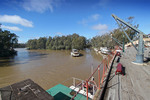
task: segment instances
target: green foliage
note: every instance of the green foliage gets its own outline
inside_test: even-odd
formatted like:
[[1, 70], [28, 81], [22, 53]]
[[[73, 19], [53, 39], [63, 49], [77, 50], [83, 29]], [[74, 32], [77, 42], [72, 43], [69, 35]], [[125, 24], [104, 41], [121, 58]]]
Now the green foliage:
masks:
[[43, 37], [39, 38], [36, 42], [37, 44], [37, 48], [40, 49], [46, 49], [46, 45], [47, 39], [48, 38]]
[[86, 41], [85, 37], [76, 37], [74, 38], [73, 39], [72, 44], [72, 48], [83, 49], [84, 47], [85, 49]]
[[110, 47], [110, 48], [114, 46], [112, 45], [113, 43], [111, 40], [110, 34], [105, 34], [105, 35], [93, 37], [91, 40], [91, 44], [92, 46], [97, 48], [102, 47]]
[[26, 44], [24, 43], [18, 43], [14, 45], [14, 48], [25, 48], [26, 46]]
[[49, 37], [47, 40], [46, 45], [46, 49], [52, 49], [53, 44], [52, 41], [53, 43], [52, 37]]
[[63, 36], [59, 37], [61, 36], [56, 36], [52, 38], [52, 37], [47, 38], [43, 37], [42, 39], [42, 37], [38, 39], [34, 39], [28, 40], [27, 45], [29, 49], [45, 49], [60, 50], [69, 50], [73, 48], [78, 49], [80, 50], [85, 48], [86, 46], [86, 38], [82, 36], [77, 35], [79, 34], [74, 33], [73, 35]]
[[11, 56], [17, 53], [16, 52], [14, 49], [14, 45], [17, 44], [18, 40], [16, 34], [10, 32], [10, 31], [5, 30], [3, 31], [0, 27], [0, 57], [6, 57]]
[[30, 39], [32, 40], [28, 40], [27, 45], [28, 48], [31, 49], [38, 49], [37, 46], [37, 39]]

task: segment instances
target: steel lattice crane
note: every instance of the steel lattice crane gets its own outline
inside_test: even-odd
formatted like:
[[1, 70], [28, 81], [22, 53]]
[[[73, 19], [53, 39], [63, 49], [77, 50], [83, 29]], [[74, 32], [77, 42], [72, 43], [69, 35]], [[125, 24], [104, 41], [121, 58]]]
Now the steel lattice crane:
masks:
[[[128, 39], [136, 50], [137, 52], [136, 57], [136, 61], [133, 62], [136, 63], [142, 64], [144, 60], [144, 46], [143, 37], [145, 34], [141, 31], [128, 23], [116, 16], [117, 15], [112, 14], [112, 16], [116, 21], [120, 28], [120, 30], [121, 28], [124, 34]], [[122, 24], [126, 25], [127, 26], [133, 30], [138, 33], [139, 38], [137, 39], [139, 39], [138, 44], [138, 48], [134, 45], [132, 41], [129, 37], [125, 31], [122, 26]]]

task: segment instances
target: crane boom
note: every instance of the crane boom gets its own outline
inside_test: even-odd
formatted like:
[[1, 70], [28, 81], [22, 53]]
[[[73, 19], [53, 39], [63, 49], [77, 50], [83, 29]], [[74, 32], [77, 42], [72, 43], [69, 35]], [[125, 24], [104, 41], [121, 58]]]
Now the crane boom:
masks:
[[[116, 15], [112, 14], [112, 16], [116, 21], [119, 26], [122, 30], [123, 32], [134, 47], [137, 51], [136, 58], [136, 59], [135, 63], [143, 63], [144, 57], [144, 46], [143, 39], [143, 35], [145, 35], [143, 32], [131, 25], [118, 17]], [[138, 48], [136, 48], [136, 47], [133, 43], [131, 39], [129, 37], [124, 29], [123, 29], [121, 24], [119, 23], [121, 23], [127, 26], [139, 34]]]

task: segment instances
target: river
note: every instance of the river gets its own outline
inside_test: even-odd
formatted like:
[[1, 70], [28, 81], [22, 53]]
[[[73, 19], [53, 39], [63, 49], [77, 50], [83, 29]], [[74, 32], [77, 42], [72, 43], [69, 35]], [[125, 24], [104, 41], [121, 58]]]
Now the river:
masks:
[[79, 57], [71, 57], [70, 52], [69, 50], [58, 50], [60, 51], [52, 50], [27, 50], [23, 48], [19, 48], [15, 50], [19, 51], [18, 52], [17, 56], [16, 56], [12, 58], [0, 59], [0, 87], [2, 87], [27, 79], [31, 79], [45, 89], [45, 90], [51, 88], [51, 87], [60, 83], [64, 83], [66, 85], [71, 85], [72, 81], [65, 82], [64, 81], [72, 77], [74, 77], [79, 78], [84, 80], [88, 78], [90, 76], [91, 72], [91, 67], [93, 64], [94, 70], [101, 62], [102, 58], [101, 56], [96, 54], [93, 50], [87, 49], [79, 52], [83, 55]]

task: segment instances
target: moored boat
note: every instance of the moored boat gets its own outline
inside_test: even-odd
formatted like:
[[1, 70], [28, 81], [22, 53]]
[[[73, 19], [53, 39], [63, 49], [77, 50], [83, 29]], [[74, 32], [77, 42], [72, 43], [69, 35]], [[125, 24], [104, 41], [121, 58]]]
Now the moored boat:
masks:
[[106, 55], [110, 53], [110, 50], [106, 47], [101, 47], [100, 50], [102, 54], [106, 54]]
[[[66, 85], [59, 84], [47, 90], [48, 93], [54, 97], [54, 100], [56, 99], [57, 100], [87, 100], [87, 94], [88, 96], [88, 100], [92, 100], [97, 90], [97, 86], [95, 82], [91, 80], [91, 81], [88, 82], [88, 86], [87, 87], [86, 81], [73, 77], [73, 85], [69, 86], [71, 87], [64, 86]], [[87, 90], [88, 88], [88, 92]]]

